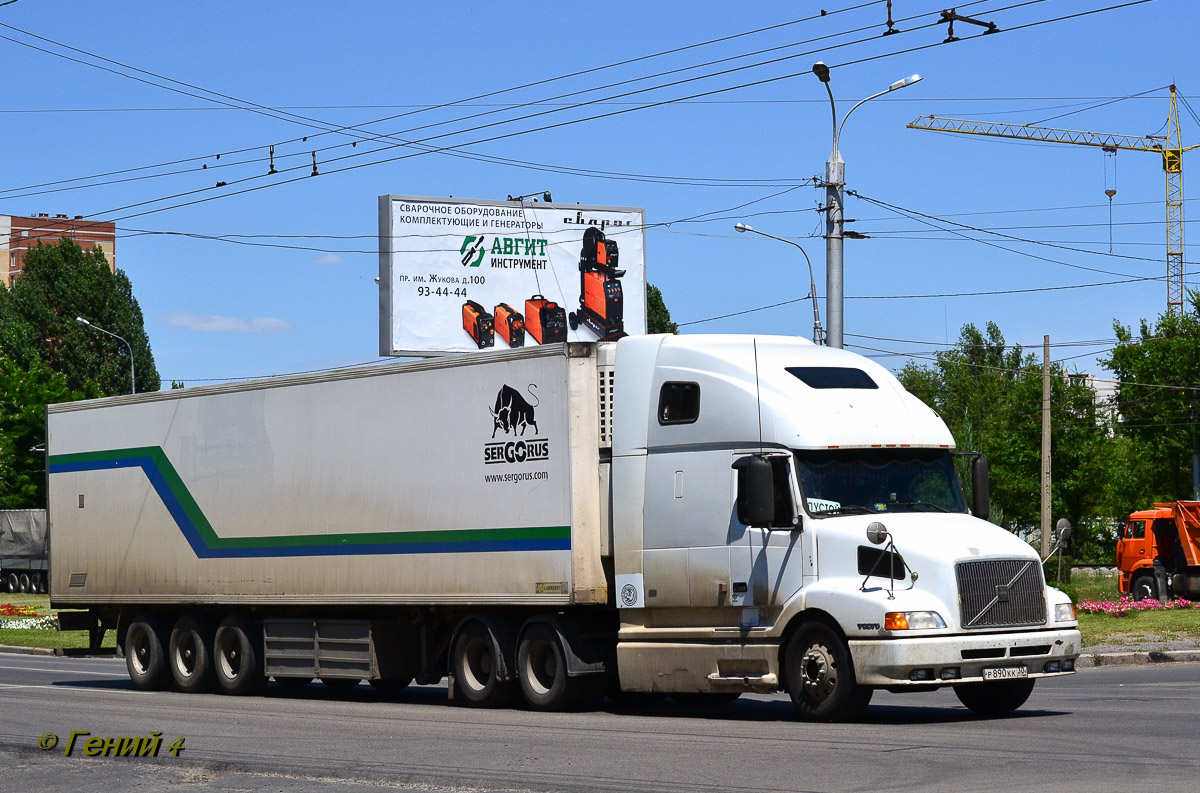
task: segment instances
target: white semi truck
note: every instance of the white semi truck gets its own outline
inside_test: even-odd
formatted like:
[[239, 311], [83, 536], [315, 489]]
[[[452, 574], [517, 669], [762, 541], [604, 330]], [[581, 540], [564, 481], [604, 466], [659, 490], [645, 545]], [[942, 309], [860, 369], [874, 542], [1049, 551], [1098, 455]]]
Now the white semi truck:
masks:
[[865, 710], [873, 691], [917, 692], [948, 685], [975, 712], [1000, 714], [1021, 706], [1037, 679], [1071, 674], [1082, 647], [1069, 597], [1046, 586], [1038, 557], [1026, 543], [980, 518], [987, 502], [986, 463], [975, 464], [975, 515], [969, 514], [953, 463], [953, 439], [942, 421], [882, 367], [860, 356], [793, 338], [695, 335], [630, 337], [611, 343], [553, 345], [55, 405], [47, 409], [52, 604], [72, 626], [114, 631], [138, 688], [251, 693], [272, 677], [281, 685], [353, 685], [365, 680], [384, 690], [449, 678], [449, 696], [474, 706], [499, 706], [520, 697], [537, 710], [581, 707], [615, 691], [668, 694], [684, 702], [727, 701], [744, 692], [787, 692], [804, 718], [850, 719]]

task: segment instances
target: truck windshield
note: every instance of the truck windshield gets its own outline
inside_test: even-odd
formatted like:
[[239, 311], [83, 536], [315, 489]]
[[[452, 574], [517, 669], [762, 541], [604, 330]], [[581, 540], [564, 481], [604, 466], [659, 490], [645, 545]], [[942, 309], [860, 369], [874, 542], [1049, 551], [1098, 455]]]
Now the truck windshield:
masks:
[[961, 490], [948, 450], [937, 449], [848, 449], [819, 451], [799, 450], [795, 451], [800, 487], [808, 512], [817, 517], [851, 514], [868, 514], [890, 512], [966, 512]]

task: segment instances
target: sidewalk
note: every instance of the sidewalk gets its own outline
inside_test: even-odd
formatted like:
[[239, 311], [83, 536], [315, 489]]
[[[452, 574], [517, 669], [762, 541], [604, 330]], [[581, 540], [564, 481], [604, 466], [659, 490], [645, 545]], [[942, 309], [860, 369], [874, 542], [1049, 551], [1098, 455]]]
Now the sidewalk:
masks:
[[1076, 664], [1078, 668], [1114, 665], [1139, 665], [1155, 663], [1200, 662], [1200, 639], [1180, 639], [1182, 640], [1133, 642], [1126, 644], [1104, 644], [1085, 647]]

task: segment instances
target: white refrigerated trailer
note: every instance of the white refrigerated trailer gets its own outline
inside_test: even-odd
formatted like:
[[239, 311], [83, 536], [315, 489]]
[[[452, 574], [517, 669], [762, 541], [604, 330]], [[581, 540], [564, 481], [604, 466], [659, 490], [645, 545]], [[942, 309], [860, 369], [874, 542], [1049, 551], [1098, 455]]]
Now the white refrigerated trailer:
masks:
[[[519, 692], [532, 708], [572, 708], [616, 691], [668, 693], [680, 700], [720, 701], [748, 691], [787, 691], [804, 717], [835, 720], [861, 713], [874, 690], [921, 691], [949, 685], [976, 712], [1005, 712], [1023, 703], [1037, 679], [1072, 673], [1081, 643], [1068, 597], [1046, 586], [1037, 556], [1027, 544], [968, 512], [952, 460], [953, 440], [941, 420], [883, 368], [860, 356], [789, 338], [737, 336], [646, 336], [611, 343], [555, 345], [55, 405], [47, 408], [52, 603], [72, 625], [114, 630], [138, 687], [251, 693], [272, 677], [282, 685], [371, 683], [385, 689], [449, 679], [450, 696], [480, 707], [504, 704]], [[975, 484], [976, 513], [986, 510], [986, 471]]]

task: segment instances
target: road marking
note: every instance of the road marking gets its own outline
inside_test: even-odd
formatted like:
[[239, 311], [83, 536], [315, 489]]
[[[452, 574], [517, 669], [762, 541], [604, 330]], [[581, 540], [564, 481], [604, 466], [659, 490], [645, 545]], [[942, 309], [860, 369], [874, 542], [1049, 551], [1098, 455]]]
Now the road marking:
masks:
[[28, 667], [16, 666], [0, 666], [1, 669], [32, 671], [51, 673], [66, 673], [84, 675], [99, 675], [117, 677], [127, 677], [127, 673], [114, 673], [91, 670], [77, 670], [69, 669]]

